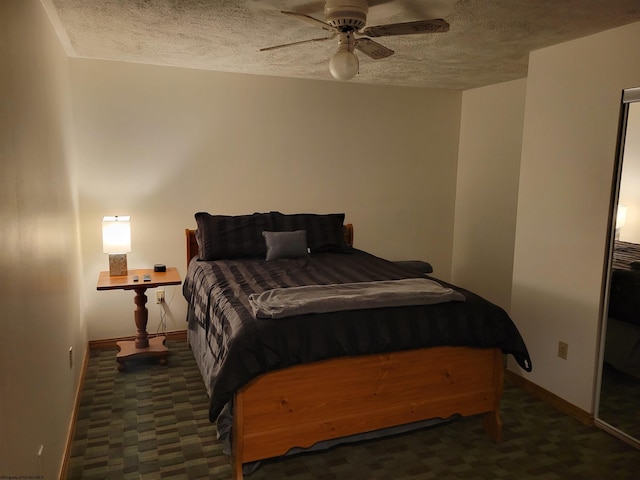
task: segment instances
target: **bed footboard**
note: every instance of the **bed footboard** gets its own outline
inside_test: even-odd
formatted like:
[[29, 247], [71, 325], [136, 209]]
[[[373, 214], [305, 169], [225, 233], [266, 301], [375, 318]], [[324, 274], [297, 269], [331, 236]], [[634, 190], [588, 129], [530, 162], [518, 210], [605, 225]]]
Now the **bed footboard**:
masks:
[[233, 451], [234, 478], [242, 480], [242, 463], [283, 455], [293, 447], [308, 447], [320, 441], [433, 418], [447, 418], [457, 413], [464, 416], [484, 414], [484, 429], [494, 441], [501, 441], [501, 427], [499, 404], [503, 388], [503, 370], [502, 355], [500, 349], [483, 349], [460, 347], [436, 347], [386, 354], [339, 358], [296, 366], [268, 373], [255, 379], [236, 394], [234, 408]]

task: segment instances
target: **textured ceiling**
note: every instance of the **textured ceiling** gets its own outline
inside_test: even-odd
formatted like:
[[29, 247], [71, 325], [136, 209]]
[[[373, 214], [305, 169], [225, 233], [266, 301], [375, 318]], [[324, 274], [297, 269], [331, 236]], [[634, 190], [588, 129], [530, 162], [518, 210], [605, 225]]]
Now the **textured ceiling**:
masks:
[[[337, 40], [314, 42], [260, 53], [259, 48], [325, 36], [326, 32], [300, 20], [281, 14], [280, 10], [299, 12], [324, 20], [322, 0], [43, 0], [53, 11], [54, 22], [63, 38], [68, 37], [68, 49], [72, 56], [104, 59], [240, 73], [332, 80], [328, 66], [330, 57], [336, 50]], [[358, 52], [361, 72], [350, 82], [459, 89], [467, 89], [525, 77], [527, 73], [528, 55], [531, 51], [640, 20], [640, 0], [374, 0], [370, 2], [367, 26], [432, 18], [442, 16], [451, 24], [450, 32], [444, 33], [375, 38], [378, 42], [395, 51], [395, 55], [381, 60], [373, 60]]]

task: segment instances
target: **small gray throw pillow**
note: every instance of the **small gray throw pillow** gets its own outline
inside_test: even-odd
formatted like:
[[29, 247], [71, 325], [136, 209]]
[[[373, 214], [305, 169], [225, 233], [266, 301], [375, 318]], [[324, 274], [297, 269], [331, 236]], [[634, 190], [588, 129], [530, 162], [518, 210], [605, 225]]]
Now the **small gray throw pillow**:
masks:
[[296, 231], [285, 231], [281, 232], [263, 231], [262, 234], [265, 238], [266, 244], [266, 260], [272, 260], [280, 258], [289, 258], [304, 257], [308, 254], [306, 234], [306, 230], [298, 230]]

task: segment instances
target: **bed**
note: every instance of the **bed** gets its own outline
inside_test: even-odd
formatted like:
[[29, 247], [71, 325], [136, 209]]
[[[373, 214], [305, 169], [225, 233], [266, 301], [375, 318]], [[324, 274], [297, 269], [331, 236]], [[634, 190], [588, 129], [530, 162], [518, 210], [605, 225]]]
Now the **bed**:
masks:
[[615, 239], [612, 262], [611, 283], [609, 294], [609, 302], [606, 341], [605, 346], [605, 361], [618, 370], [640, 378], [640, 263], [640, 245]]
[[[369, 308], [361, 305], [352, 309], [285, 315], [260, 312], [252, 301], [272, 292], [285, 293], [299, 288], [369, 284], [433, 281], [432, 277], [404, 264], [390, 262], [353, 247], [353, 226], [343, 224], [344, 214], [316, 215], [273, 212], [233, 217], [196, 213], [197, 230], [186, 229], [188, 270], [182, 290], [188, 303], [188, 337], [210, 397], [209, 420], [218, 422], [219, 433], [232, 435], [232, 462], [235, 479], [243, 479], [243, 465], [332, 440], [429, 420], [482, 414], [484, 431], [495, 441], [501, 441], [500, 399], [503, 387], [503, 354], [512, 354], [524, 370], [531, 371], [531, 362], [525, 345], [513, 322], [503, 310], [469, 291], [438, 281], [439, 294], [455, 295], [453, 300]], [[298, 246], [297, 255], [276, 255], [296, 248], [273, 241], [274, 235]], [[306, 251], [301, 252], [298, 240], [292, 241], [295, 232], [304, 232]]]

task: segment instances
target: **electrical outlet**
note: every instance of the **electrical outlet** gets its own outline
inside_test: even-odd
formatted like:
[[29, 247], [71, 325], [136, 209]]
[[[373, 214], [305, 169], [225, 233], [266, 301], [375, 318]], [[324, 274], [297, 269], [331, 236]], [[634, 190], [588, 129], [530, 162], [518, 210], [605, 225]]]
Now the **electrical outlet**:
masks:
[[165, 299], [165, 290], [163, 289], [160, 289], [156, 290], [156, 304], [159, 304], [164, 303]]
[[73, 347], [69, 347], [69, 368], [72, 369], [73, 367]]
[[559, 341], [558, 346], [558, 357], [559, 357], [566, 360], [568, 356], [568, 343], [561, 341]]

